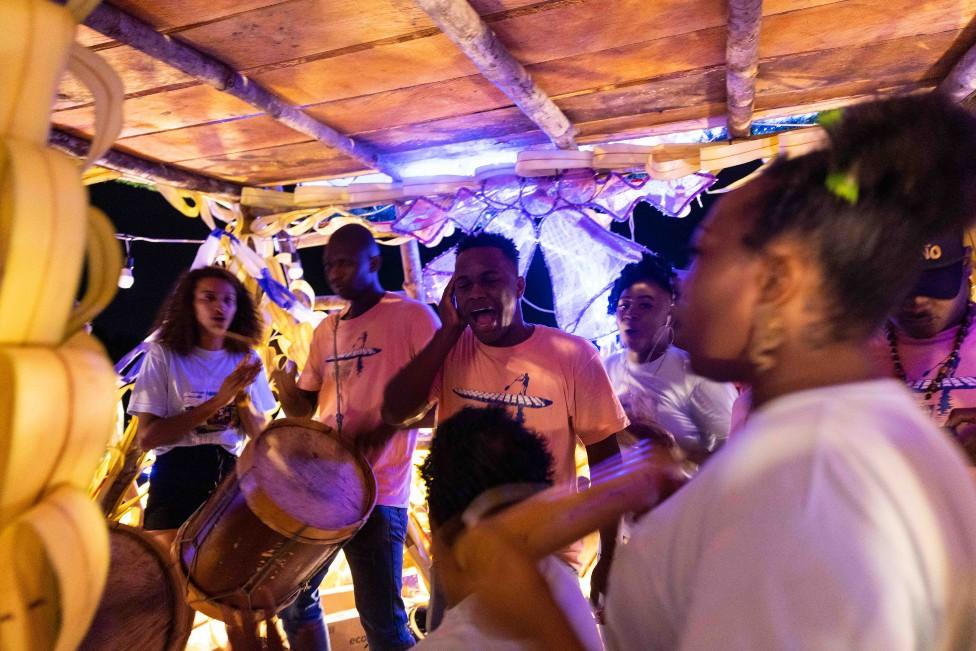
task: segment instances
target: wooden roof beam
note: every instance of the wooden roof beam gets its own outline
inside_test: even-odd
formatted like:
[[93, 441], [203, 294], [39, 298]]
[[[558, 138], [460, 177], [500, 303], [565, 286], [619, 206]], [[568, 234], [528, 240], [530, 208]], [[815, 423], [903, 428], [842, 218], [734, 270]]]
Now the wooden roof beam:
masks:
[[481, 74], [513, 101], [519, 109], [543, 131], [556, 146], [562, 149], [576, 149], [575, 129], [569, 120], [546, 93], [539, 88], [523, 65], [514, 58], [467, 0], [416, 0], [416, 2], [477, 67]]
[[727, 7], [726, 80], [728, 130], [732, 138], [745, 138], [750, 135], [754, 108], [756, 80], [758, 72], [758, 50], [762, 9], [762, 0], [728, 0]]
[[976, 93], [976, 46], [973, 46], [963, 55], [939, 85], [937, 90], [956, 102], [964, 102]]
[[[236, 184], [206, 176], [166, 164], [137, 157], [111, 148], [106, 154], [96, 161], [97, 165], [120, 172], [126, 176], [141, 178], [151, 182], [200, 192], [217, 197], [231, 199], [235, 201], [240, 199], [242, 187]], [[91, 143], [84, 139], [57, 129], [52, 129], [48, 141], [51, 146], [70, 155], [80, 158], [87, 156]]]
[[84, 24], [110, 38], [130, 46], [195, 78], [254, 106], [285, 125], [347, 155], [369, 168], [393, 175], [392, 170], [386, 168], [378, 153], [369, 146], [341, 133], [304, 113], [301, 109], [262, 87], [224, 63], [180, 41], [157, 32], [154, 27], [106, 3], [102, 3], [89, 15]]

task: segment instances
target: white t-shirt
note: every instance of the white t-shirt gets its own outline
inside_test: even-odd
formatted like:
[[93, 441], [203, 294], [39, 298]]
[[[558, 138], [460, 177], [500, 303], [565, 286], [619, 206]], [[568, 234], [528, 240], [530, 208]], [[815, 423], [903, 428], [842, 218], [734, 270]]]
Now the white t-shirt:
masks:
[[959, 452], [917, 407], [907, 390], [894, 380], [878, 380], [795, 392], [760, 407], [692, 482], [636, 524], [629, 544], [617, 550], [606, 607], [608, 648], [616, 650], [687, 649], [857, 649], [885, 651], [976, 648], [976, 492]]
[[[216, 394], [224, 380], [248, 353], [234, 353], [224, 350], [211, 351], [196, 347], [186, 356], [178, 355], [162, 344], [150, 343], [134, 385], [127, 410], [129, 414], [149, 413], [161, 418], [176, 416], [204, 402]], [[236, 456], [242, 449], [246, 435], [241, 426], [236, 407], [233, 403], [222, 408], [177, 443], [155, 449], [157, 456], [177, 447], [211, 444], [220, 445]], [[276, 403], [263, 368], [247, 389], [248, 396], [256, 409], [266, 413], [274, 409]]]
[[659, 358], [647, 363], [635, 364], [627, 360], [627, 350], [619, 351], [607, 357], [604, 363], [614, 389], [631, 422], [657, 424], [672, 433], [680, 447], [689, 452], [706, 452], [716, 449], [727, 437], [730, 427], [732, 405], [737, 395], [734, 385], [714, 382], [692, 373], [687, 353], [671, 345]]
[[[502, 637], [481, 628], [478, 613], [478, 600], [476, 595], [471, 595], [446, 612], [441, 625], [414, 647], [418, 651], [526, 651], [536, 648], [525, 641]], [[589, 603], [583, 594], [575, 571], [567, 564], [550, 556], [539, 563], [539, 569], [545, 579], [556, 602], [568, 619], [574, 631], [587, 651], [602, 651], [603, 647]]]

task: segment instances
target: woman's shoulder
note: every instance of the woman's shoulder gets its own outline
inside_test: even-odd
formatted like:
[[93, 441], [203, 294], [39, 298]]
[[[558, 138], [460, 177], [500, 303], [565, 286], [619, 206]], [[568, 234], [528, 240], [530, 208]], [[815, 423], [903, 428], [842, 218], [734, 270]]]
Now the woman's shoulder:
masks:
[[147, 341], [144, 356], [147, 358], [153, 358], [157, 360], [169, 362], [177, 354], [169, 346], [159, 341]]

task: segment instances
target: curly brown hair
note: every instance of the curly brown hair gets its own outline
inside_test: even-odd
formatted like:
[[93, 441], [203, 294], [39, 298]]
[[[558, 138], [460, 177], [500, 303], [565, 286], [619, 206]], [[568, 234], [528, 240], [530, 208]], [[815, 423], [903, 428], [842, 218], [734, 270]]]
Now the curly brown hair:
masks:
[[[194, 306], [194, 293], [199, 280], [213, 278], [227, 282], [236, 290], [236, 311], [228, 330], [252, 341], [257, 341], [262, 334], [263, 324], [257, 312], [254, 300], [238, 278], [226, 270], [218, 267], [203, 267], [183, 273], [157, 315], [154, 329], [158, 329], [157, 341], [180, 355], [188, 355], [199, 342], [199, 326], [196, 320]], [[233, 337], [225, 337], [223, 344], [225, 350], [238, 353], [246, 352], [251, 349], [247, 342]]]

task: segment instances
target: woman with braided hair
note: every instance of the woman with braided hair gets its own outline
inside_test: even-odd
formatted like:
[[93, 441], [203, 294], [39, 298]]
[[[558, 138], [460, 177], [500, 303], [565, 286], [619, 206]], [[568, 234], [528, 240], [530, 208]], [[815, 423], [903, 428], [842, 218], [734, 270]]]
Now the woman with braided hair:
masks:
[[[823, 121], [830, 145], [803, 157], [775, 162], [757, 179], [719, 201], [695, 238], [696, 256], [676, 313], [678, 337], [696, 372], [715, 380], [750, 384], [754, 409], [744, 427], [706, 464], [696, 478], [637, 522], [628, 545], [618, 551], [610, 575], [605, 612], [608, 648], [622, 649], [976, 649], [976, 493], [959, 450], [918, 408], [904, 384], [892, 378], [879, 378], [868, 342], [917, 281], [922, 245], [942, 233], [962, 231], [976, 214], [976, 118], [933, 93], [856, 107]], [[514, 537], [500, 535], [487, 522], [463, 535], [454, 548], [460, 563], [479, 585], [487, 613], [503, 614], [494, 620], [535, 636], [541, 648], [578, 649], [524, 553], [490, 554], [492, 548], [517, 548]], [[506, 576], [505, 596], [489, 579]]]

